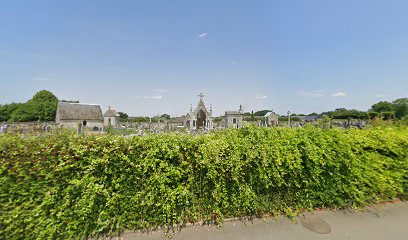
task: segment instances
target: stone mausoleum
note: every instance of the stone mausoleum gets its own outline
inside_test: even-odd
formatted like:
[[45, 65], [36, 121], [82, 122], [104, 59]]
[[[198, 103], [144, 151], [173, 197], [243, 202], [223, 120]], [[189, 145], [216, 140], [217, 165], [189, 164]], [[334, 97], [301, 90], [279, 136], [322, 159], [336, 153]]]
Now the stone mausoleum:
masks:
[[277, 126], [279, 122], [278, 120], [279, 116], [276, 113], [272, 112], [267, 112], [264, 117], [264, 122], [265, 126], [269, 127], [276, 126]]
[[238, 111], [225, 111], [224, 122], [225, 120], [224, 127], [227, 128], [241, 128], [242, 126], [243, 116], [242, 105], [240, 105], [240, 107]]
[[199, 130], [197, 129], [206, 130], [212, 130], [213, 128], [212, 107], [208, 110], [205, 105], [204, 100], [204, 96], [201, 92], [198, 96], [200, 98], [196, 108], [193, 110], [192, 106], [190, 107], [190, 111], [186, 116], [184, 122], [185, 125], [188, 129], [193, 130]]
[[104, 125], [107, 126], [111, 126], [115, 128], [117, 128], [121, 125], [119, 123], [120, 119], [120, 115], [113, 109], [109, 106], [108, 110], [105, 112], [104, 117]]

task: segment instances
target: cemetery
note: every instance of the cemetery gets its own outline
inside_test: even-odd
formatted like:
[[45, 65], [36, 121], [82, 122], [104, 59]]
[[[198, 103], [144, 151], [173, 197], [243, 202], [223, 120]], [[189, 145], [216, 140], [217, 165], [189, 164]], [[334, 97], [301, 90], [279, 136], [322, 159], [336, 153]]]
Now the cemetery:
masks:
[[[198, 133], [209, 132], [215, 130], [233, 128], [239, 128], [249, 125], [254, 125], [260, 127], [303, 127], [306, 125], [320, 126], [325, 124], [331, 127], [336, 127], [344, 129], [351, 127], [364, 128], [369, 118], [374, 119], [380, 113], [372, 112], [367, 112], [367, 115], [362, 114], [341, 118], [336, 117], [335, 112], [323, 113], [319, 115], [296, 115], [289, 112], [285, 115], [280, 116], [272, 111], [265, 110], [258, 112], [262, 115], [254, 116], [248, 113], [244, 113], [241, 105], [235, 110], [226, 110], [224, 115], [218, 116], [213, 116], [212, 105], [206, 106], [204, 99], [204, 95], [200, 92], [198, 101], [195, 105], [195, 108], [191, 103], [189, 112], [182, 116], [176, 117], [146, 117], [141, 121], [135, 121], [136, 117], [129, 117], [122, 119], [117, 111], [109, 106], [108, 110], [103, 112], [99, 104], [87, 104], [75, 102], [59, 102], [55, 96], [49, 104], [55, 104], [55, 112], [47, 113], [47, 116], [56, 116], [52, 118], [40, 117], [31, 117], [32, 121], [28, 120], [20, 121], [13, 121], [10, 119], [1, 123], [1, 133], [8, 131], [24, 133], [47, 131], [51, 131], [61, 128], [73, 129], [80, 133], [85, 132], [102, 133], [113, 130], [118, 133], [123, 132], [142, 135], [150, 133], [169, 132], [180, 132]], [[380, 115], [385, 119], [392, 119], [393, 115], [388, 112], [385, 112]], [[41, 94], [48, 91], [42, 90]], [[9, 107], [4, 105], [3, 108]], [[0, 104], [0, 112], [2, 107]], [[7, 119], [0, 116], [0, 118]]]
[[[6, 238], [49, 238], [56, 239], [113, 238], [125, 231], [151, 231], [159, 228], [170, 236], [177, 230], [189, 224], [221, 224], [227, 218], [250, 218], [254, 216], [281, 216], [293, 217], [308, 209], [357, 208], [380, 202], [408, 199], [408, 119], [385, 118], [379, 114], [373, 119], [356, 120], [351, 118], [330, 118], [340, 111], [310, 117], [294, 115], [288, 112], [287, 116], [280, 116], [269, 110], [248, 114], [244, 113], [241, 106], [236, 110], [226, 110], [224, 116], [216, 117], [212, 116], [212, 106], [207, 107], [201, 93], [196, 107], [190, 106], [190, 111], [184, 116], [173, 118], [157, 118], [156, 122], [150, 121], [133, 122], [121, 119], [119, 112], [110, 107], [104, 113], [99, 105], [57, 101], [47, 93], [41, 92], [55, 109], [55, 121], [46, 113], [39, 115], [44, 117], [24, 116], [33, 121], [19, 122], [6, 121], [2, 124], [0, 138], [0, 191], [3, 196], [0, 201], [0, 235]], [[40, 100], [36, 104], [44, 106]]]

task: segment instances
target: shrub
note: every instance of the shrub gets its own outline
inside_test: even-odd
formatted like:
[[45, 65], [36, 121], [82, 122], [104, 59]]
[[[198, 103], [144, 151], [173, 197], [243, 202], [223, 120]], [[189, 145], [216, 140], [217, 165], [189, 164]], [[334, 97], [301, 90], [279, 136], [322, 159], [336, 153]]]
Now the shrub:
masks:
[[380, 126], [361, 130], [319, 129], [312, 126], [298, 129], [245, 127], [238, 130], [231, 129], [198, 136], [171, 133], [129, 138], [111, 135], [79, 135], [69, 132], [60, 132], [36, 136], [0, 135], [0, 237], [8, 239], [52, 238], [57, 239], [83, 238], [104, 234], [111, 235], [127, 229], [149, 229], [162, 226], [168, 229], [190, 222], [204, 221], [209, 222], [219, 222], [226, 217], [236, 217], [257, 214], [293, 214], [302, 209], [352, 207], [398, 198], [408, 198], [408, 126]]

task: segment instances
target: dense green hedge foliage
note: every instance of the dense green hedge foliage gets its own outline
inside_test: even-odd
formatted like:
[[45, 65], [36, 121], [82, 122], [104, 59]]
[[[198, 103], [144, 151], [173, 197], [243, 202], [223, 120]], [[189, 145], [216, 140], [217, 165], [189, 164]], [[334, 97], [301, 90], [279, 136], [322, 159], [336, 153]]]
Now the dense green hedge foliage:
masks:
[[84, 238], [101, 234], [109, 234], [126, 229], [147, 229], [159, 226], [173, 226], [196, 221], [220, 221], [226, 217], [271, 213], [291, 214], [303, 209], [357, 206], [390, 199], [408, 197], [408, 127], [380, 127], [361, 130], [322, 129], [311, 127], [297, 129], [245, 127], [239, 130], [227, 130], [206, 135], [166, 134], [129, 138], [107, 135], [77, 135], [66, 132], [37, 136], [0, 135], [0, 239], [59, 239]]

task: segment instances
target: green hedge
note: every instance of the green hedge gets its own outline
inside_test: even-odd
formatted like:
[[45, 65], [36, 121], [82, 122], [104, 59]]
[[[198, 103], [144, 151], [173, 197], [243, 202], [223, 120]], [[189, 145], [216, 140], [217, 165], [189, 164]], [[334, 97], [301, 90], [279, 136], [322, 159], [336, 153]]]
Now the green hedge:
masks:
[[150, 229], [158, 226], [171, 227], [199, 221], [219, 222], [224, 218], [268, 213], [277, 214], [293, 214], [302, 209], [352, 207], [391, 199], [408, 197], [408, 127], [380, 127], [361, 130], [354, 129], [346, 130], [330, 129], [326, 130], [310, 127], [296, 129], [247, 127], [237, 130], [225, 130], [206, 135], [195, 136], [184, 134], [165, 134], [129, 138], [107, 135], [77, 135], [65, 132], [36, 136], [0, 135], [0, 239], [60, 239], [83, 238], [100, 234], [111, 234], [127, 229]]

